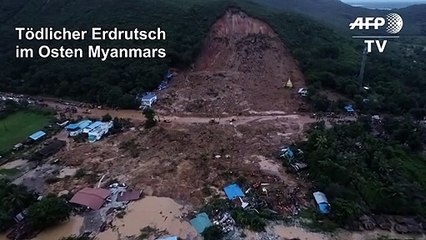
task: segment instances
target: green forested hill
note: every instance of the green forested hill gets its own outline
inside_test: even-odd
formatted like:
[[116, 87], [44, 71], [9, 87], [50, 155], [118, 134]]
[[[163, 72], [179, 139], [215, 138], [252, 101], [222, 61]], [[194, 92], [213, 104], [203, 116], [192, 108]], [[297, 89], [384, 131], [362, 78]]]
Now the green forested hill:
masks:
[[[32, 94], [40, 94], [67, 97], [93, 102], [131, 107], [134, 96], [138, 91], [152, 89], [162, 80], [162, 76], [169, 65], [188, 66], [197, 53], [202, 39], [208, 30], [210, 25], [221, 14], [225, 7], [223, 3], [218, 2], [207, 4], [203, 7], [180, 6], [172, 1], [124, 1], [74, 1], [56, 0], [50, 1], [28, 0], [15, 3], [9, 2], [2, 9], [9, 17], [3, 21], [1, 32], [3, 37], [0, 41], [2, 66], [0, 88], [8, 90]], [[39, 26], [64, 27], [81, 30], [89, 29], [94, 26], [100, 26], [106, 28], [118, 27], [124, 29], [143, 28], [150, 29], [160, 27], [167, 31], [168, 39], [167, 43], [153, 43], [168, 50], [168, 58], [164, 60], [147, 60], [139, 59], [102, 62], [96, 59], [60, 60], [48, 60], [36, 59], [30, 60], [14, 59], [16, 40], [15, 26], [28, 26], [35, 27]], [[63, 45], [69, 47], [87, 46], [89, 42], [69, 42], [61, 42], [49, 43], [50, 47]], [[112, 43], [102, 42], [103, 46], [125, 46], [140, 47], [137, 42], [130, 43], [126, 42]], [[40, 42], [19, 43], [24, 46], [40, 46]]]
[[[0, 74], [1, 79], [0, 88], [10, 91], [67, 97], [93, 102], [130, 107], [137, 91], [153, 89], [162, 79], [162, 75], [169, 66], [188, 67], [198, 54], [201, 44], [212, 24], [231, 6], [238, 6], [258, 17], [268, 21], [282, 36], [295, 53], [299, 52], [301, 58], [313, 54], [319, 58], [319, 54], [332, 48], [333, 42], [338, 43], [341, 39], [331, 31], [311, 21], [292, 14], [272, 14], [253, 4], [242, 2], [234, 3], [222, 0], [203, 2], [186, 0], [177, 2], [169, 0], [151, 1], [145, 0], [120, 2], [115, 0], [73, 1], [57, 0], [43, 1], [35, 0], [3, 1], [0, 15], [4, 16], [1, 31], [3, 37], [0, 41], [0, 56], [4, 66]], [[165, 47], [169, 56], [164, 60], [110, 60], [104, 63], [97, 60], [47, 60], [37, 59], [29, 60], [15, 59], [16, 34], [14, 30], [15, 26], [38, 26], [67, 27], [71, 29], [88, 29], [93, 26], [108, 28], [116, 27], [126, 29], [132, 29], [136, 27], [151, 29], [159, 26], [167, 31], [168, 39], [166, 43], [151, 43], [157, 47]], [[354, 74], [354, 60], [346, 61], [342, 60], [330, 72], [339, 71], [347, 75]], [[315, 73], [321, 66], [311, 59], [300, 59], [308, 73]], [[51, 42], [50, 45], [56, 46], [65, 45], [71, 47], [88, 45], [88, 42]], [[111, 46], [129, 45], [137, 47], [139, 43], [115, 42]], [[25, 46], [39, 46], [40, 42], [33, 41], [19, 44]], [[353, 50], [347, 48], [349, 55], [353, 57]], [[325, 60], [334, 56], [324, 56]], [[338, 58], [343, 57], [342, 53]]]
[[[335, 9], [340, 15], [339, 8], [346, 9], [347, 5], [343, 4], [338, 1], [324, 0], [324, 5], [309, 3], [313, 0], [293, 1], [283, 1], [273, 10], [249, 1], [238, 1], [216, 0], [207, 1], [189, 0], [174, 1], [170, 0], [139, 0], [135, 1], [97, 0], [90, 1], [78, 0], [71, 1], [61, 0], [0, 0], [0, 60], [3, 64], [0, 73], [0, 90], [15, 92], [56, 96], [121, 107], [134, 107], [134, 95], [141, 91], [154, 89], [160, 81], [165, 71], [171, 66], [186, 68], [193, 62], [199, 52], [201, 44], [213, 23], [230, 7], [238, 7], [255, 17], [265, 21], [272, 26], [300, 64], [312, 89], [311, 98], [318, 109], [325, 110], [333, 108], [316, 89], [327, 88], [335, 90], [353, 99], [359, 108], [369, 111], [392, 111], [398, 113], [409, 112], [412, 108], [421, 113], [425, 109], [426, 99], [418, 96], [424, 96], [426, 92], [422, 78], [426, 75], [424, 52], [421, 48], [425, 40], [421, 40], [414, 45], [409, 45], [405, 42], [388, 44], [389, 51], [382, 55], [372, 54], [368, 57], [365, 83], [374, 87], [369, 93], [362, 92], [356, 80], [362, 48], [361, 42], [351, 42], [351, 37], [337, 32], [306, 17], [286, 11], [282, 13], [282, 3], [288, 3], [286, 10], [297, 10], [309, 5], [307, 12], [327, 12], [326, 9]], [[165, 47], [168, 55], [166, 59], [147, 59], [109, 60], [105, 62], [95, 59], [65, 60], [61, 59], [49, 60], [38, 59], [26, 60], [15, 58], [16, 33], [13, 29], [17, 26], [49, 26], [83, 30], [96, 26], [107, 28], [117, 27], [123, 29], [143, 28], [148, 29], [159, 27], [167, 31], [167, 41], [154, 43], [128, 42], [101, 43], [105, 47], [119, 47], [123, 46], [142, 47]], [[68, 42], [53, 42], [48, 45], [74, 47], [87, 46], [89, 42]], [[39, 45], [43, 42], [20, 42], [21, 46]], [[368, 105], [362, 104], [365, 98], [372, 100]], [[273, 0], [262, 3], [274, 4]], [[412, 87], [416, 82], [420, 87]]]
[[348, 31], [348, 26], [357, 16], [383, 16], [390, 12], [397, 12], [403, 17], [405, 26], [401, 34], [404, 35], [413, 35], [418, 36], [426, 34], [426, 23], [423, 16], [426, 11], [426, 4], [417, 5], [395, 10], [377, 10], [351, 6], [338, 0], [305, 0], [297, 1], [275, 0], [253, 0], [258, 3], [275, 9], [291, 11], [297, 12], [312, 17], [321, 22], [332, 26], [343, 31]]

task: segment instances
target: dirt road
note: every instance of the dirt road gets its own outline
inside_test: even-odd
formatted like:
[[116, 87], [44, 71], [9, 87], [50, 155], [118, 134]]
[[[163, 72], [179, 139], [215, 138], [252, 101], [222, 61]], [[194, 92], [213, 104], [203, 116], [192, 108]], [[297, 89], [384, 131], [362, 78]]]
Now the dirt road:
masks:
[[[198, 114], [183, 112], [179, 113], [179, 115], [166, 115], [167, 111], [162, 111], [162, 109], [156, 109], [157, 118], [163, 123], [170, 124], [181, 124], [185, 125], [190, 124], [208, 124], [231, 125], [235, 127], [256, 123], [271, 121], [286, 123], [292, 123], [299, 126], [297, 133], [302, 133], [305, 129], [305, 125], [314, 123], [319, 120], [306, 114], [288, 114], [282, 111], [250, 111], [245, 114], [247, 115], [239, 115], [225, 114], [221, 117], [210, 117], [213, 116], [217, 116], [217, 113], [210, 116], [197, 116]], [[105, 115], [108, 114], [114, 117], [129, 119], [135, 122], [141, 123], [146, 120], [141, 110], [135, 110], [113, 109], [104, 108], [100, 109], [96, 108], [92, 109], [77, 107], [82, 105], [82, 103], [61, 103], [57, 100], [50, 98], [44, 100], [44, 103], [60, 112], [71, 107], [75, 108], [77, 112], [69, 115], [69, 117], [74, 117], [78, 116], [90, 118], [100, 118]], [[339, 119], [352, 121], [356, 120], [356, 117], [344, 116]], [[324, 118], [327, 125], [330, 125], [331, 119]]]
[[[316, 122], [316, 119], [306, 115], [294, 114], [286, 114], [280, 111], [250, 112], [250, 115], [242, 116], [225, 115], [222, 117], [208, 117], [192, 116], [187, 113], [179, 114], [182, 116], [162, 115], [161, 110], [157, 112], [157, 117], [161, 122], [175, 124], [214, 124], [239, 126], [257, 122], [272, 121], [274, 120], [280, 122], [292, 122], [299, 125], [299, 133], [303, 131], [305, 125]], [[126, 110], [118, 109], [120, 110], [110, 109], [90, 109], [90, 113], [85, 109], [76, 106], [77, 112], [71, 115], [75, 116], [79, 116], [93, 118], [100, 118], [107, 114], [111, 115], [112, 117], [125, 118], [137, 122], [141, 122], [145, 121], [145, 117], [140, 110]], [[49, 106], [59, 111], [62, 111], [71, 106], [50, 100], [44, 102]]]

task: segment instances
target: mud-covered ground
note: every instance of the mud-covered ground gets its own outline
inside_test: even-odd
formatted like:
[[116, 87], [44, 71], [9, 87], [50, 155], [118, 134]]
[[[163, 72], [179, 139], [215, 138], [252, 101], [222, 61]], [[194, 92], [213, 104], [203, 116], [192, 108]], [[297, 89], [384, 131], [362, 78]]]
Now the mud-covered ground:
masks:
[[[296, 91], [299, 87], [305, 87], [305, 80], [296, 62], [278, 36], [270, 26], [241, 12], [229, 11], [213, 25], [199, 57], [192, 70], [183, 72], [173, 81], [170, 88], [160, 95], [161, 99], [160, 106], [172, 113], [177, 112], [204, 113], [217, 115], [231, 113], [246, 113], [253, 110], [258, 111], [276, 110], [290, 113], [304, 106]], [[288, 89], [283, 86], [290, 78], [295, 88]]]

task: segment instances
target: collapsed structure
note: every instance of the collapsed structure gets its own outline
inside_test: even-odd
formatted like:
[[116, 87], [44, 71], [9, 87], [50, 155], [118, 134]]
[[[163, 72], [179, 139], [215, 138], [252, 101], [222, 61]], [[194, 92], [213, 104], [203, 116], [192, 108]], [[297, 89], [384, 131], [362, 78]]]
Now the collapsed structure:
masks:
[[67, 142], [55, 139], [49, 143], [45, 145], [42, 149], [36, 152], [31, 156], [31, 160], [33, 160], [38, 161], [49, 157], [56, 153], [66, 145], [66, 143]]

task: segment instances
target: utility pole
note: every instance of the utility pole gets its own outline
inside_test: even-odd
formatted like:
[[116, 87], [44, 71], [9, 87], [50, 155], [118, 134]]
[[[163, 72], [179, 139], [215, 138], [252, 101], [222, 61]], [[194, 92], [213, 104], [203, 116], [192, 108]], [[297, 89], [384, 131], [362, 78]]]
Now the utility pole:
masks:
[[366, 60], [367, 60], [367, 47], [365, 47], [363, 51], [363, 56], [362, 56], [360, 72], [358, 77], [361, 89], [362, 91], [363, 86], [364, 76]]

